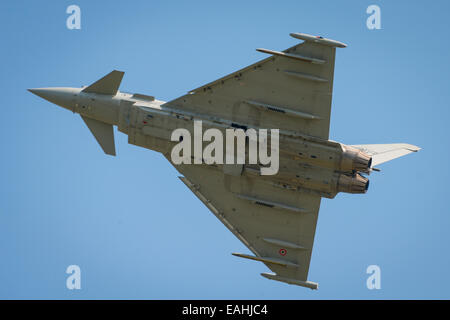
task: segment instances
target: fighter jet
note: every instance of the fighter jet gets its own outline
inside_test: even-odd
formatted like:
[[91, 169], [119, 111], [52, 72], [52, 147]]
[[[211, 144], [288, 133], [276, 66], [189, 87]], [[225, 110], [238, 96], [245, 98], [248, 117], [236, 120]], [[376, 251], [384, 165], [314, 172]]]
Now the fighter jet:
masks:
[[[80, 115], [104, 152], [109, 155], [116, 155], [113, 126], [128, 136], [128, 143], [162, 153], [181, 174], [180, 179], [239, 240], [248, 248], [251, 253], [233, 253], [234, 256], [261, 262], [273, 272], [260, 274], [266, 278], [317, 290], [319, 284], [307, 280], [321, 197], [334, 198], [338, 192], [365, 194], [369, 185], [368, 174], [379, 170], [375, 166], [421, 149], [406, 143], [357, 145], [347, 145], [329, 140], [329, 131], [333, 81], [336, 48], [345, 48], [345, 44], [331, 39], [299, 33], [290, 33], [292, 37], [303, 41], [283, 51], [256, 49], [270, 56], [251, 65], [191, 91], [175, 100], [165, 102], [144, 94], [119, 92], [119, 88], [124, 72], [113, 71], [87, 87], [78, 88], [60, 87], [29, 89], [32, 93], [57, 105]], [[199, 136], [194, 126], [201, 121], [202, 127], [222, 132], [230, 129], [246, 131], [246, 142], [249, 130], [277, 129], [278, 144], [277, 148], [279, 163], [276, 174], [262, 174], [261, 170], [265, 165], [262, 161], [226, 162], [207, 163], [200, 161], [176, 163], [171, 152], [186, 136], [180, 136], [174, 141], [173, 134], [176, 129], [184, 127], [190, 135]], [[270, 135], [273, 139], [276, 135], [270, 130]], [[246, 161], [249, 152], [246, 148]]]

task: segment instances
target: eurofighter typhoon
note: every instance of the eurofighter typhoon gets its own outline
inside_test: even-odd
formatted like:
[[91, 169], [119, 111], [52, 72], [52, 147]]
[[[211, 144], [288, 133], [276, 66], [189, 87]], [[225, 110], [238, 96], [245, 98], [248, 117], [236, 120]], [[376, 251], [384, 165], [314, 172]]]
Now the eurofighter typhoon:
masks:
[[318, 284], [307, 280], [321, 197], [334, 198], [338, 192], [364, 194], [369, 186], [368, 175], [373, 171], [380, 171], [375, 166], [418, 150], [417, 146], [401, 143], [392, 144], [348, 145], [329, 140], [330, 113], [336, 48], [347, 47], [341, 42], [300, 33], [292, 33], [291, 37], [304, 41], [283, 51], [256, 49], [269, 55], [267, 58], [192, 91], [172, 101], [164, 102], [147, 95], [120, 92], [119, 88], [124, 72], [113, 71], [89, 86], [80, 88], [58, 87], [29, 89], [32, 93], [64, 108], [79, 114], [105, 153], [116, 155], [113, 126], [128, 136], [129, 143], [162, 153], [181, 174], [180, 179], [210, 210], [252, 253], [232, 253], [236, 256], [264, 263], [273, 272], [260, 274], [266, 278], [317, 290]]

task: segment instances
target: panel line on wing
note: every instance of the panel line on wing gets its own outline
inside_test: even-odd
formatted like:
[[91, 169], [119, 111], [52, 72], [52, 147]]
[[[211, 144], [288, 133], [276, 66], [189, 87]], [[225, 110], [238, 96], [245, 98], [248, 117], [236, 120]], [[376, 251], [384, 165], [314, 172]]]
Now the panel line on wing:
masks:
[[298, 213], [308, 213], [309, 211], [303, 208], [300, 208], [280, 203], [270, 201], [243, 194], [236, 194], [237, 197], [241, 199], [249, 201], [253, 203], [268, 206], [268, 207], [281, 209], [291, 211]]
[[299, 267], [299, 265], [288, 261], [277, 258], [265, 257], [261, 257], [253, 256], [245, 254], [237, 253], [232, 253], [232, 255], [243, 258], [251, 260], [259, 261], [260, 262], [274, 264], [286, 267], [290, 267], [297, 268]]
[[252, 106], [262, 108], [265, 110], [272, 111], [294, 116], [307, 120], [316, 120], [321, 119], [321, 118], [315, 115], [308, 113], [300, 111], [296, 111], [283, 107], [273, 105], [260, 102], [252, 100], [245, 100], [244, 102]]
[[256, 50], [263, 53], [275, 55], [283, 57], [302, 61], [309, 62], [315, 64], [322, 64], [326, 63], [326, 61], [322, 59], [296, 54], [287, 53], [279, 51], [272, 50], [261, 48], [257, 48]]
[[308, 250], [308, 249], [298, 244], [282, 240], [278, 239], [268, 238], [263, 238], [264, 241], [270, 244], [271, 244], [285, 248], [287, 248], [299, 250]]
[[325, 83], [328, 82], [328, 79], [323, 78], [313, 75], [299, 72], [290, 70], [284, 70], [283, 72], [287, 74], [288, 75], [298, 78], [306, 80], [316, 81], [317, 82], [321, 82]]

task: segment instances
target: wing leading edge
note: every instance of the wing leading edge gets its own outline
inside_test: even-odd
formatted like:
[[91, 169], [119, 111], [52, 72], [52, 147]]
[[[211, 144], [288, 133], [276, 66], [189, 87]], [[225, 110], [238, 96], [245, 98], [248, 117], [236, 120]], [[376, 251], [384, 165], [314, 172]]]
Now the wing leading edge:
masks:
[[191, 91], [186, 95], [168, 102], [162, 106], [191, 112], [198, 115], [208, 115], [209, 120], [225, 119], [251, 127], [258, 128], [278, 128], [282, 130], [303, 134], [328, 140], [333, 85], [335, 54], [336, 47], [344, 47], [345, 45], [337, 41], [301, 34], [291, 34], [294, 38], [301, 39], [306, 41], [280, 52], [266, 49], [256, 49], [272, 56]]
[[177, 165], [177, 170], [184, 175], [181, 180], [240, 241], [251, 251], [252, 255], [241, 253], [233, 253], [235, 256], [264, 263], [273, 273], [262, 273], [261, 275], [267, 278], [314, 289], [318, 289], [318, 284], [307, 281], [321, 196], [295, 191], [279, 189], [270, 184], [258, 182], [255, 178], [226, 175], [219, 171], [209, 169], [205, 166], [187, 165]]

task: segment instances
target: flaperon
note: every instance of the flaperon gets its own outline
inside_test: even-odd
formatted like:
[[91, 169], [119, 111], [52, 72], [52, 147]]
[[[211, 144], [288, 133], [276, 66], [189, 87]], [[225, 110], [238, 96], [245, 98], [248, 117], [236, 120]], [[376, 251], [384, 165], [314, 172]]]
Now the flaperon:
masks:
[[[262, 273], [267, 278], [317, 290], [318, 284], [307, 279], [321, 197], [332, 198], [339, 192], [366, 193], [369, 184], [368, 175], [373, 171], [380, 171], [374, 166], [421, 149], [416, 146], [402, 143], [392, 144], [356, 145], [351, 146], [328, 140], [336, 47], [347, 47], [341, 42], [295, 32], [290, 36], [304, 41], [284, 51], [257, 49], [270, 57], [192, 91], [181, 97], [168, 102], [160, 101], [151, 96], [120, 92], [119, 88], [124, 72], [114, 71], [89, 86], [81, 88], [64, 88], [60, 87], [29, 89], [34, 94], [80, 115], [106, 154], [116, 155], [113, 126], [128, 136], [129, 143], [160, 152], [181, 172], [181, 180], [213, 213], [226, 227], [248, 247], [252, 254], [234, 253], [235, 256], [262, 262], [275, 273]], [[178, 136], [178, 141], [173, 141], [172, 133], [179, 128], [185, 129], [194, 136], [194, 121], [200, 121], [204, 129], [216, 129], [215, 133], [233, 129], [241, 131], [275, 129], [278, 135], [279, 166], [277, 173], [272, 175], [261, 175], [261, 169], [267, 164], [259, 161], [230, 164], [197, 162], [192, 161], [175, 164], [171, 156], [172, 148], [183, 140], [185, 136]], [[207, 146], [209, 139], [198, 139]]]

